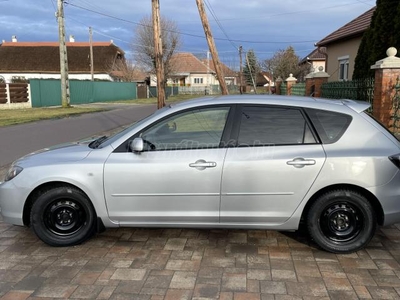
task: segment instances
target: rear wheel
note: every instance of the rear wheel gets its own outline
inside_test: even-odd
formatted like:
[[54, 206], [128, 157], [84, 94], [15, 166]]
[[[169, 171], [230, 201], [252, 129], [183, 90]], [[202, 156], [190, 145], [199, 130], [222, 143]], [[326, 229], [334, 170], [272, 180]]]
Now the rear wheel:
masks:
[[95, 213], [92, 205], [86, 195], [76, 188], [68, 187], [57, 187], [46, 192], [39, 197], [33, 204], [31, 212], [31, 225], [36, 235], [44, 242], [53, 246], [69, 246], [79, 244], [83, 242], [95, 233]]
[[366, 198], [360, 194], [350, 190], [335, 190], [322, 195], [314, 203], [311, 207], [308, 214], [307, 221], [308, 230], [311, 236], [320, 247], [328, 251], [335, 253], [348, 253], [356, 251], [366, 246], [372, 238], [375, 232], [376, 226], [376, 217], [373, 208]]

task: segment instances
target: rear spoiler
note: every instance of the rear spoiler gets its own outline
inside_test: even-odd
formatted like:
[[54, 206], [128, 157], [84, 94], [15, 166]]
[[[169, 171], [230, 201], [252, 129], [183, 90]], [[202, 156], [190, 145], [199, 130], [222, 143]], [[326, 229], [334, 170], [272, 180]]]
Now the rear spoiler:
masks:
[[341, 101], [343, 104], [344, 105], [350, 108], [358, 113], [365, 111], [371, 107], [371, 105], [369, 102], [363, 101], [346, 99], [342, 99]]

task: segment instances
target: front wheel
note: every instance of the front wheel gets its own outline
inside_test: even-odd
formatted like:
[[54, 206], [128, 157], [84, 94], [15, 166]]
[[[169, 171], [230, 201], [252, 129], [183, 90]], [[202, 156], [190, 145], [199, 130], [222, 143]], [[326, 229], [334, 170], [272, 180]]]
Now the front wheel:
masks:
[[354, 252], [366, 246], [372, 238], [375, 232], [376, 226], [376, 216], [371, 205], [365, 197], [351, 190], [335, 190], [322, 195], [313, 204], [308, 212], [307, 223], [309, 233], [315, 242], [323, 249], [335, 253], [347, 253]]
[[31, 212], [31, 225], [36, 235], [44, 242], [52, 246], [70, 246], [82, 243], [95, 233], [95, 213], [92, 205], [86, 195], [76, 188], [70, 187], [56, 187], [42, 194], [33, 204]]

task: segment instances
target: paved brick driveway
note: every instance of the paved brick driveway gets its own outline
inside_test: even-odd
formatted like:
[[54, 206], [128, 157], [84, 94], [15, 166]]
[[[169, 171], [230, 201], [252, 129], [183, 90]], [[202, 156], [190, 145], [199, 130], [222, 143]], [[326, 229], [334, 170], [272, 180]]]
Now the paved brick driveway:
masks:
[[283, 233], [259, 230], [205, 230], [183, 229], [144, 229], [128, 228], [108, 230], [80, 246], [65, 248], [48, 247], [37, 239], [29, 229], [9, 225], [0, 221], [0, 299], [39, 299], [60, 298], [83, 299], [235, 299], [355, 299], [362, 298], [385, 299], [399, 299], [400, 289], [400, 225], [380, 229], [367, 249], [350, 255], [335, 255], [317, 249], [308, 239], [304, 233]]

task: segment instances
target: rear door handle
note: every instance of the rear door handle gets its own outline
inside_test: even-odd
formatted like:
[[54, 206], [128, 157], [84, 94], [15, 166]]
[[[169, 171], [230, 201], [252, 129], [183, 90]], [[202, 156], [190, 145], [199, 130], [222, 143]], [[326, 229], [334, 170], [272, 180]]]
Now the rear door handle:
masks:
[[207, 168], [212, 168], [217, 166], [217, 163], [215, 162], [208, 162], [204, 160], [198, 160], [194, 163], [190, 163], [189, 166], [193, 168], [196, 168], [200, 170], [203, 170]]
[[316, 163], [316, 161], [312, 159], [296, 158], [290, 161], [287, 161], [287, 165], [289, 165], [293, 166], [297, 168], [301, 168], [305, 166], [315, 165]]

